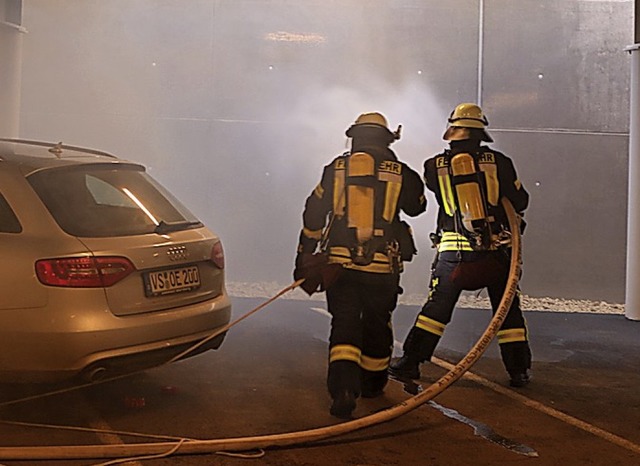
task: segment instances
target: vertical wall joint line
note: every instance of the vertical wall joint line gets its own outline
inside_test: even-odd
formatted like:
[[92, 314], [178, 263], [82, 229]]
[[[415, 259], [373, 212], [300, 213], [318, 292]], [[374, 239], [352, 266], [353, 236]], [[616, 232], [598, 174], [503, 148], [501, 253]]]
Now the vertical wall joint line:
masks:
[[483, 66], [484, 44], [484, 0], [479, 0], [479, 10], [478, 33], [478, 62], [477, 89], [477, 103], [481, 108], [483, 104], [482, 99], [483, 77]]

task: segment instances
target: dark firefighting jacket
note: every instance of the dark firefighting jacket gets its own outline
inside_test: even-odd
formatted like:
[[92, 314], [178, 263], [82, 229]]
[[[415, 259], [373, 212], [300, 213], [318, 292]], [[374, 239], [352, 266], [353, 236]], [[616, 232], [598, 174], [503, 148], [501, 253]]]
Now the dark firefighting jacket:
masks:
[[402, 266], [398, 246], [407, 242], [401, 238], [411, 232], [407, 230], [408, 225], [398, 219], [401, 211], [413, 218], [426, 210], [426, 199], [424, 195], [424, 185], [419, 174], [404, 163], [399, 161], [392, 150], [375, 146], [354, 148], [336, 158], [324, 168], [320, 183], [306, 200], [303, 216], [303, 228], [301, 232], [298, 253], [314, 253], [320, 241], [326, 242], [329, 262], [342, 264], [344, 268], [375, 273], [392, 273]]
[[510, 200], [516, 212], [522, 217], [524, 210], [528, 207], [529, 195], [518, 178], [513, 163], [509, 157], [502, 153], [494, 150], [487, 146], [482, 146], [477, 142], [468, 140], [451, 142], [449, 149], [425, 161], [424, 166], [424, 177], [427, 188], [435, 194], [439, 207], [437, 223], [440, 238], [438, 246], [438, 252], [451, 251], [472, 251], [471, 245], [467, 238], [456, 228], [456, 205], [453, 191], [450, 164], [452, 156], [461, 153], [469, 153], [474, 159], [479, 171], [485, 175], [481, 179], [488, 206], [488, 215], [493, 219], [492, 226], [492, 231], [505, 230], [509, 229], [507, 217], [500, 200], [503, 196]]

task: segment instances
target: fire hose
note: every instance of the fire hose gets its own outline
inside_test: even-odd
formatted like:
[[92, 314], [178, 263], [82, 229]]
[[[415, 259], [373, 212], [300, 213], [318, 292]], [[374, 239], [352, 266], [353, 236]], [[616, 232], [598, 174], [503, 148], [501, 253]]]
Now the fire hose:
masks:
[[[247, 437], [199, 440], [183, 439], [177, 442], [164, 442], [125, 444], [0, 447], [0, 460], [21, 460], [109, 458], [125, 458], [134, 456], [170, 454], [199, 454], [225, 452], [239, 452], [278, 446], [286, 446], [308, 443], [342, 435], [393, 420], [419, 407], [434, 398], [461, 377], [478, 360], [488, 347], [500, 328], [516, 295], [521, 267], [521, 242], [518, 219], [509, 199], [503, 198], [502, 203], [507, 215], [511, 234], [511, 254], [509, 270], [505, 291], [498, 307], [486, 329], [465, 357], [446, 374], [416, 395], [386, 409], [361, 418], [329, 426], [294, 432]], [[299, 285], [302, 280], [298, 280], [284, 289], [272, 298], [240, 319], [218, 331], [212, 338]]]

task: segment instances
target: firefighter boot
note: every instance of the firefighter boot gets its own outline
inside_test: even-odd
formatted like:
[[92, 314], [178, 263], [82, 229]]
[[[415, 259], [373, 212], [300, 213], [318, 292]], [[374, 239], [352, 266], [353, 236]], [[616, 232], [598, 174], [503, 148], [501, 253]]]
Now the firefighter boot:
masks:
[[526, 370], [522, 371], [514, 372], [509, 372], [510, 378], [510, 386], [516, 388], [520, 388], [526, 386], [530, 382], [531, 378], [529, 372]]
[[531, 352], [527, 341], [523, 342], [514, 342], [499, 344], [504, 365], [510, 377], [510, 387], [519, 388], [526, 386], [530, 382], [531, 378], [529, 372], [531, 365]]
[[402, 357], [393, 359], [390, 364], [388, 371], [391, 376], [400, 379], [420, 379], [420, 372], [419, 367], [420, 363], [419, 359], [407, 353], [405, 353]]
[[385, 386], [387, 385], [388, 377], [388, 372], [386, 369], [379, 371], [373, 371], [361, 370], [361, 391], [360, 395], [364, 398], [375, 398], [383, 395]]
[[356, 406], [356, 399], [355, 395], [352, 391], [348, 390], [340, 390], [333, 399], [333, 403], [330, 409], [330, 414], [338, 418], [347, 420], [352, 418], [352, 413]]
[[391, 376], [400, 379], [420, 379], [420, 373], [419, 367], [421, 362], [430, 360], [440, 337], [414, 326], [410, 331], [403, 346], [404, 355], [391, 361], [388, 371]]

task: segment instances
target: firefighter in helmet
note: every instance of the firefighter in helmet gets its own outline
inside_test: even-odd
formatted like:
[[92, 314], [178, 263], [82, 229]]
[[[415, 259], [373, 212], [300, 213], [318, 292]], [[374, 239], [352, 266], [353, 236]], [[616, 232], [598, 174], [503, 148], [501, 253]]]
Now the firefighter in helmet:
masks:
[[294, 272], [294, 279], [306, 278], [301, 287], [309, 294], [319, 291], [326, 291], [328, 310], [332, 317], [329, 344], [327, 387], [333, 401], [329, 412], [334, 416], [345, 419], [351, 418], [358, 397], [375, 397], [381, 395], [387, 382], [393, 339], [390, 321], [400, 291], [399, 280], [404, 260], [410, 260], [416, 251], [408, 224], [398, 218], [401, 211], [410, 216], [417, 216], [426, 210], [424, 185], [419, 174], [397, 158], [389, 145], [399, 138], [399, 129], [392, 133], [382, 113], [362, 113], [345, 133], [351, 140], [351, 150], [337, 157], [324, 168], [320, 182], [306, 200]]
[[[461, 103], [451, 113], [443, 139], [449, 141], [449, 148], [424, 162], [424, 177], [427, 188], [434, 193], [439, 205], [436, 233], [432, 235], [437, 252], [432, 268], [428, 297], [403, 345], [403, 356], [391, 362], [389, 372], [398, 378], [415, 379], [420, 378], [419, 363], [430, 360], [439, 341], [451, 319], [455, 305], [462, 291], [487, 288], [493, 312], [497, 310], [505, 289], [508, 276], [510, 257], [508, 221], [500, 200], [503, 196], [510, 200], [520, 219], [529, 202], [529, 195], [518, 178], [512, 160], [502, 153], [481, 143], [493, 141], [485, 129], [488, 122], [480, 107], [472, 103]], [[511, 386], [521, 387], [529, 383], [531, 359], [527, 328], [520, 306], [519, 292], [515, 297], [502, 326], [497, 335], [503, 363], [509, 375]], [[524, 231], [524, 220], [519, 228]]]

